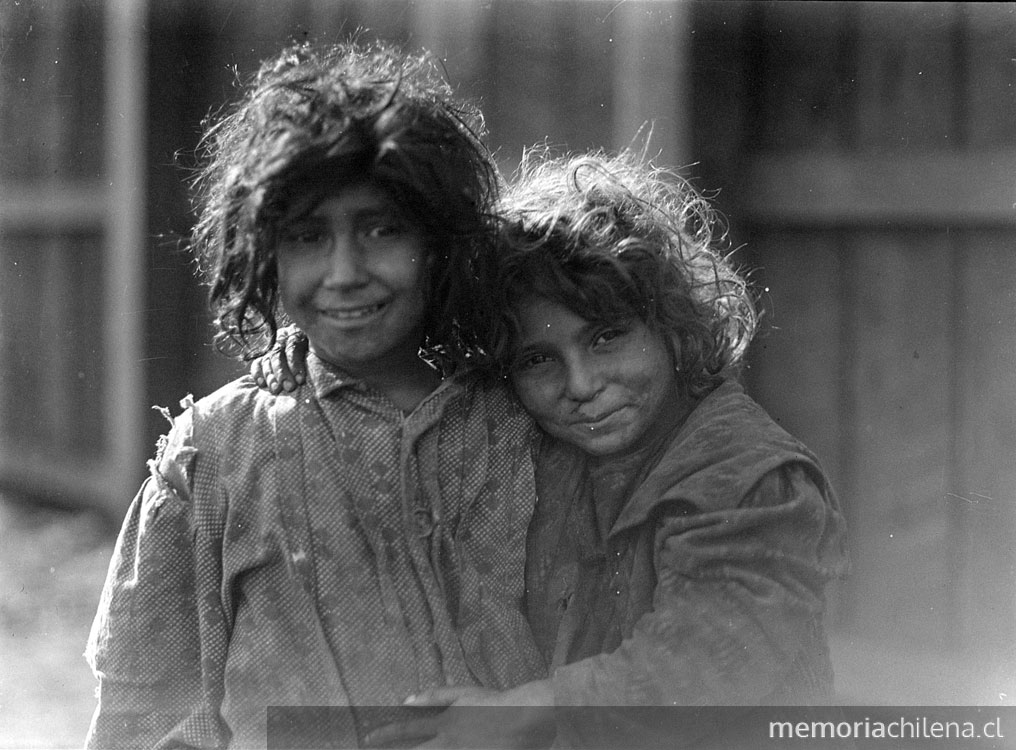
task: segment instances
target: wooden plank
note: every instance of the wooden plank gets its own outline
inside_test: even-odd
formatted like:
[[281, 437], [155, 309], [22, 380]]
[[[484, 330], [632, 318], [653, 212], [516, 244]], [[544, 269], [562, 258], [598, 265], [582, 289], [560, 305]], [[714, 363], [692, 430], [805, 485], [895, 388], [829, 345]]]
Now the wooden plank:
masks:
[[77, 181], [56, 183], [9, 183], [0, 186], [0, 225], [14, 229], [44, 228], [54, 231], [101, 226], [105, 220], [109, 198], [106, 184], [100, 180]]
[[743, 217], [769, 224], [831, 225], [910, 224], [929, 225], [1016, 224], [1016, 148], [991, 152], [909, 152], [888, 154], [815, 152], [755, 155], [748, 163], [743, 184], [737, 188]]
[[559, 63], [561, 42], [571, 31], [561, 23], [559, 4], [527, 1], [493, 4], [494, 24], [497, 31], [491, 41], [491, 79], [487, 82], [484, 97], [484, 111], [488, 119], [490, 142], [497, 147], [498, 159], [507, 175], [512, 173], [525, 147], [544, 140], [554, 145], [566, 144], [563, 117], [558, 101], [559, 92], [566, 90], [570, 82], [562, 77]]
[[486, 43], [491, 32], [492, 11], [490, 6], [467, 0], [449, 0], [438, 2], [419, 2], [409, 5], [409, 26], [414, 45], [423, 48], [439, 58], [446, 69], [449, 82], [461, 95], [476, 98], [479, 94], [478, 89], [487, 73]]
[[108, 136], [103, 175], [109, 184], [106, 249], [102, 272], [102, 349], [107, 356], [103, 373], [105, 432], [109, 439], [111, 470], [108, 475], [105, 508], [121, 512], [144, 473], [143, 457], [148, 448], [142, 440], [143, 429], [145, 370], [143, 360], [145, 324], [143, 270], [144, 256], [138, 250], [146, 246], [146, 99], [147, 3], [143, 0], [107, 0], [104, 61], [105, 84], [104, 121]]
[[617, 149], [628, 147], [645, 123], [649, 123], [652, 135], [647, 149], [662, 165], [683, 166], [691, 162], [691, 126], [689, 109], [686, 105], [690, 89], [689, 74], [690, 60], [689, 45], [683, 42], [689, 37], [690, 11], [688, 3], [658, 2], [654, 3], [626, 3], [615, 6], [609, 17], [614, 26], [611, 41], [614, 56], [612, 97], [612, 148]]
[[[37, 412], [45, 409], [48, 364], [46, 350], [40, 343], [46, 341], [44, 322], [47, 310], [41, 304], [46, 288], [47, 241], [45, 237], [35, 234], [0, 231], [0, 259], [4, 273], [0, 274], [0, 346], [0, 450], [1, 458], [11, 446], [20, 445], [37, 448], [46, 445], [46, 423]], [[27, 384], [43, 398], [38, 410], [32, 400], [24, 397]]]
[[963, 103], [963, 123], [966, 146], [975, 149], [995, 149], [1005, 146], [1016, 147], [1016, 36], [1016, 4], [1011, 3], [966, 3], [962, 5], [961, 19], [965, 22], [966, 52]]
[[[67, 364], [62, 373], [61, 389], [69, 406], [64, 416], [65, 424], [58, 441], [63, 456], [103, 462], [111, 449], [110, 426], [105, 415], [127, 408], [138, 409], [141, 404], [119, 405], [111, 408], [108, 402], [109, 361], [112, 356], [95, 330], [96, 322], [102, 320], [106, 290], [104, 286], [108, 256], [106, 235], [102, 231], [77, 234], [64, 240], [61, 254], [66, 282], [62, 311], [65, 316], [60, 347], [66, 352]], [[135, 433], [134, 438], [143, 446], [150, 444]], [[131, 428], [118, 419], [116, 429]], [[138, 469], [130, 467], [131, 474]]]
[[759, 36], [761, 69], [746, 71], [756, 79], [759, 126], [751, 134], [751, 149], [815, 149], [834, 148], [843, 145], [845, 121], [849, 118], [851, 99], [842, 82], [842, 45], [844, 6], [838, 3], [810, 3], [789, 2], [760, 4], [761, 14]]
[[955, 109], [958, 101], [957, 52], [955, 33], [957, 8], [954, 3], [915, 3], [865, 4], [858, 14], [858, 37], [856, 43], [856, 146], [861, 149], [900, 150], [958, 147]]
[[762, 324], [749, 352], [747, 379], [753, 394], [783, 427], [799, 437], [818, 455], [837, 484], [847, 478], [838, 460], [842, 457], [838, 406], [844, 373], [841, 368], [843, 312], [840, 302], [843, 287], [842, 260], [835, 233], [775, 232], [755, 238], [752, 247], [753, 282], [761, 293]]
[[55, 159], [60, 141], [61, 106], [63, 99], [62, 75], [67, 66], [65, 58], [63, 70], [59, 65], [62, 23], [66, 8], [65, 4], [36, 3], [5, 3], [0, 18], [4, 28], [3, 74], [0, 78], [0, 149], [0, 171], [6, 180], [36, 180], [50, 178], [60, 167]]
[[967, 232], [956, 239], [957, 268], [956, 341], [955, 361], [956, 395], [954, 434], [955, 465], [948, 492], [949, 509], [952, 513], [961, 566], [955, 578], [959, 599], [957, 627], [965, 647], [973, 653], [993, 656], [995, 667], [1014, 676], [1016, 661], [1016, 587], [1016, 447], [1016, 337], [1013, 332], [1013, 310], [1016, 305], [1016, 233], [999, 231]]
[[944, 235], [926, 232], [887, 234], [858, 233], [852, 237], [854, 293], [847, 306], [853, 329], [849, 365], [852, 410], [845, 414], [854, 458], [850, 483], [856, 510], [851, 517], [854, 610], [851, 624], [860, 632], [888, 641], [915, 641], [932, 650], [953, 646], [954, 601], [949, 583], [952, 560], [947, 552], [949, 521], [946, 492], [950, 442], [948, 433], [951, 391], [948, 338], [951, 281], [949, 243]]
[[61, 178], [87, 179], [101, 173], [107, 134], [104, 125], [103, 107], [107, 94], [103, 77], [104, 63], [104, 48], [95, 41], [104, 38], [102, 5], [94, 2], [68, 3], [68, 27], [62, 46], [62, 87], [61, 96], [65, 132], [59, 156], [62, 165]]

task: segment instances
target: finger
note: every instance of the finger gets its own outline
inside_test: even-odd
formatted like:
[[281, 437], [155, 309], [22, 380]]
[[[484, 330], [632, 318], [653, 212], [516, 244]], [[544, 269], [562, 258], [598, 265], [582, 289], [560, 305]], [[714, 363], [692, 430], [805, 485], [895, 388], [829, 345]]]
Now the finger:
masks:
[[308, 339], [300, 331], [296, 331], [286, 340], [286, 351], [288, 364], [296, 383], [303, 384], [306, 379], [306, 356], [309, 344]]
[[259, 358], [252, 361], [249, 366], [249, 374], [259, 387], [264, 388], [266, 387], [266, 382], [260, 358]]
[[290, 392], [296, 389], [296, 381], [291, 371], [289, 363], [287, 359], [288, 355], [285, 349], [276, 349], [272, 351], [273, 363], [280, 389]]
[[412, 740], [424, 741], [435, 737], [438, 732], [436, 721], [433, 717], [421, 717], [423, 718], [395, 722], [371, 731], [364, 737], [364, 744], [368, 747], [383, 747]]
[[283, 391], [291, 391], [296, 388], [286, 360], [286, 347], [288, 335], [287, 329], [282, 329], [277, 332], [275, 341], [269, 352], [262, 357], [265, 375], [272, 393], [277, 394]]
[[272, 394], [277, 395], [281, 392], [280, 379], [277, 370], [277, 365], [275, 361], [278, 355], [278, 349], [273, 349], [260, 358], [267, 388]]
[[277, 395], [284, 390], [291, 391], [296, 388], [286, 360], [286, 342], [290, 332], [286, 329], [281, 329], [277, 334], [275, 342], [270, 350], [260, 358], [263, 371], [270, 392]]

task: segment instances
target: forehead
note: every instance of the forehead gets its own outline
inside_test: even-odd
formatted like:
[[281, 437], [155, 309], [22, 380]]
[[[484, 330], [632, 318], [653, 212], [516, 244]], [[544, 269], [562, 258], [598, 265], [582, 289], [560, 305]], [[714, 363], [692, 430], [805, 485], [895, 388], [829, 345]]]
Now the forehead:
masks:
[[383, 187], [370, 180], [365, 180], [351, 183], [309, 186], [293, 198], [282, 220], [288, 222], [335, 211], [344, 213], [389, 212], [402, 215], [397, 203]]
[[587, 330], [600, 326], [599, 322], [584, 318], [563, 304], [544, 297], [529, 297], [520, 298], [515, 307], [518, 329], [517, 346], [561, 343], [581, 337]]

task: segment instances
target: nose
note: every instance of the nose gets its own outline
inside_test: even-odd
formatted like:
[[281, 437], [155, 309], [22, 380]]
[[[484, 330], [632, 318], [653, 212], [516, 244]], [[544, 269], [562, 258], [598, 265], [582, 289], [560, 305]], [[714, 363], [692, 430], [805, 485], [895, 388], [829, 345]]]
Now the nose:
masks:
[[573, 401], [584, 402], [592, 400], [600, 391], [602, 387], [602, 379], [596, 368], [584, 359], [579, 359], [566, 363], [565, 382], [565, 395]]
[[339, 233], [333, 236], [331, 249], [328, 258], [328, 264], [325, 281], [327, 286], [338, 287], [352, 287], [364, 285], [367, 281], [367, 276], [362, 249], [353, 234]]

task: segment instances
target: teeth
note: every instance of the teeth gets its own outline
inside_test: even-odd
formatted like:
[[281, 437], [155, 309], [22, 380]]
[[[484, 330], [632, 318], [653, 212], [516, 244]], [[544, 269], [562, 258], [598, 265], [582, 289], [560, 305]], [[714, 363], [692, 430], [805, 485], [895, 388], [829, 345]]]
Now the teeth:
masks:
[[383, 303], [379, 303], [374, 305], [347, 309], [332, 309], [322, 310], [322, 313], [327, 316], [339, 320], [353, 320], [369, 316], [377, 312], [383, 307]]

